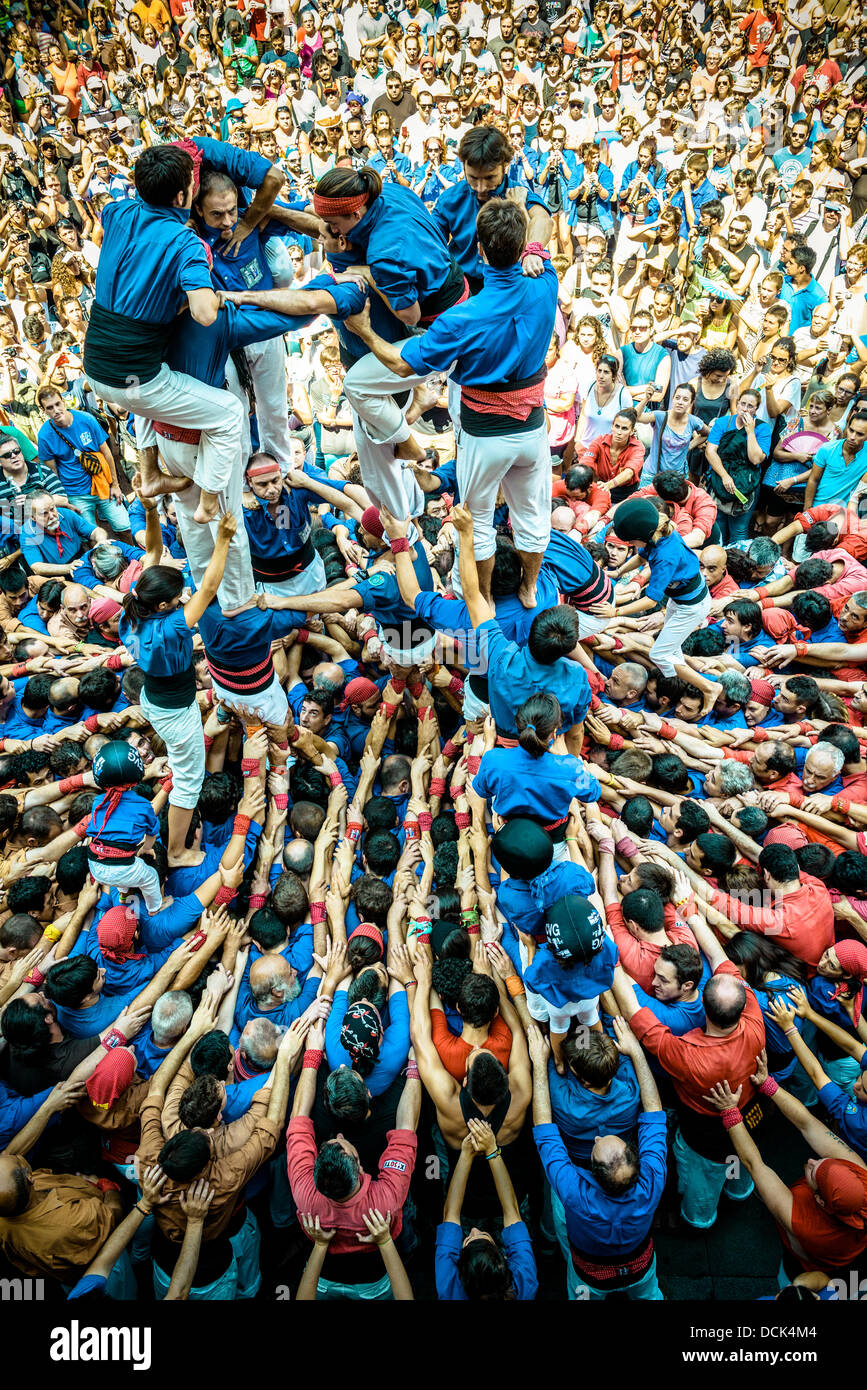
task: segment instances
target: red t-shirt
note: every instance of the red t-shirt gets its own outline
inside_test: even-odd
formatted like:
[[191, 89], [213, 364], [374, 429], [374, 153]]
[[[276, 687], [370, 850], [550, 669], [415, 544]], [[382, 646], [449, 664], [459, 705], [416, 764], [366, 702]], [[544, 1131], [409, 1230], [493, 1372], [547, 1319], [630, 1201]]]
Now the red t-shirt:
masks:
[[[432, 1007], [430, 1011], [432, 1040], [444, 1067], [455, 1080], [462, 1082], [466, 1074], [467, 1060], [474, 1048], [461, 1037], [453, 1033], [449, 1027], [444, 1012], [440, 1009]], [[507, 1070], [512, 1046], [512, 1032], [501, 1016], [497, 1014], [490, 1026], [488, 1037], [481, 1046], [492, 1053]]]
[[697, 942], [690, 928], [676, 919], [676, 910], [671, 902], [665, 905], [665, 933], [668, 940], [656, 943], [637, 940], [625, 925], [622, 908], [619, 902], [606, 906], [606, 918], [619, 953], [620, 963], [633, 980], [646, 992], [650, 992], [655, 963], [666, 944], [686, 944], [698, 950]]
[[[750, 1078], [756, 1067], [756, 1057], [765, 1045], [765, 1030], [761, 1007], [750, 987], [745, 985], [746, 1003], [735, 1029], [726, 1036], [710, 1036], [698, 1027], [677, 1038], [647, 1007], [639, 1009], [630, 1020], [633, 1031], [641, 1042], [655, 1054], [672, 1079], [679, 1098], [686, 1106], [702, 1115], [718, 1114], [702, 1098], [717, 1081], [728, 1080], [733, 1090], [743, 1085], [740, 1107], [743, 1111], [756, 1094]], [[733, 962], [725, 961], [718, 966], [715, 975], [730, 974], [740, 980], [739, 972]]]
[[828, 890], [821, 881], [802, 873], [800, 889], [780, 897], [777, 906], [756, 907], [743, 903], [718, 889], [713, 896], [713, 905], [739, 926], [772, 936], [775, 941], [814, 969], [824, 951], [834, 943], [834, 919], [833, 904]]
[[[803, 1177], [792, 1185], [792, 1234], [805, 1253], [805, 1257], [793, 1252], [806, 1269], [833, 1271], [847, 1268], [867, 1247], [867, 1226], [861, 1229], [849, 1226], [835, 1218], [833, 1214], [817, 1204], [815, 1195]], [[867, 1171], [849, 1161], [835, 1158], [835, 1162], [842, 1162], [856, 1174], [865, 1187], [865, 1207], [867, 1207]], [[788, 1231], [778, 1225], [781, 1237], [787, 1248], [792, 1249]]]

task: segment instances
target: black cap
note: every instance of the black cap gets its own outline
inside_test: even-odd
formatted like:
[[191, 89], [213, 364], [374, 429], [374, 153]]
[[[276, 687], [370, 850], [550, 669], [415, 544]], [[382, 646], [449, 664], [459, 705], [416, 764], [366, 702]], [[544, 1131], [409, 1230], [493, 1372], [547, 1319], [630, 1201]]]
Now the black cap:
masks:
[[602, 946], [605, 934], [603, 922], [595, 906], [582, 897], [571, 894], [556, 901], [546, 914], [545, 928], [548, 944], [555, 958], [565, 965], [576, 963], [587, 964]]
[[649, 541], [660, 524], [660, 513], [650, 499], [638, 498], [622, 502], [616, 509], [612, 518], [612, 530], [622, 540], [627, 542], [638, 541]]
[[522, 879], [530, 879], [544, 872], [550, 865], [553, 859], [554, 849], [553, 841], [546, 831], [534, 821], [525, 817], [514, 817], [499, 829], [491, 839], [491, 851], [494, 859], [510, 876]]

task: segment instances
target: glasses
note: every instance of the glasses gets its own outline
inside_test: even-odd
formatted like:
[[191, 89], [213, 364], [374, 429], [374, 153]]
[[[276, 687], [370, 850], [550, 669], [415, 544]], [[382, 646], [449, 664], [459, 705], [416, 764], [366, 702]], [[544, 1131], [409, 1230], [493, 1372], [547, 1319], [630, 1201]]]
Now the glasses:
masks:
[[15, 447], [0, 455], [0, 461], [10, 460], [21, 455], [21, 448]]
[[788, 355], [771, 353], [770, 358], [771, 362], [787, 364], [789, 360]]

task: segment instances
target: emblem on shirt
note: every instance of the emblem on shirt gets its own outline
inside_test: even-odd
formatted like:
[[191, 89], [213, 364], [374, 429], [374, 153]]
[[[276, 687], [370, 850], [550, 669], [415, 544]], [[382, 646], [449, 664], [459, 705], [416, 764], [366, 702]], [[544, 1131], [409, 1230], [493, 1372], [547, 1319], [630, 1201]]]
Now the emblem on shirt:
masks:
[[264, 278], [261, 267], [255, 258], [245, 265], [239, 268], [241, 276], [247, 289], [251, 289]]
[[392, 1159], [386, 1159], [381, 1166], [383, 1169], [401, 1172], [407, 1172], [407, 1167], [406, 1163], [400, 1160]]

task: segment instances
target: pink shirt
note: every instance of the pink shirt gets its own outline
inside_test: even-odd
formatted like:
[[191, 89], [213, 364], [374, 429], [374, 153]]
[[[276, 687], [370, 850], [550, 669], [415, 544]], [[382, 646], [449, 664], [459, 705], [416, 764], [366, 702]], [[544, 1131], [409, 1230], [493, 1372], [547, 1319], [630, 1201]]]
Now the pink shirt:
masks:
[[844, 567], [840, 576], [837, 580], [817, 588], [816, 592], [824, 596], [830, 601], [845, 599], [853, 594], [867, 589], [867, 569], [852, 557], [850, 552], [837, 548], [816, 552], [814, 557], [826, 560], [831, 564], [842, 561]]

